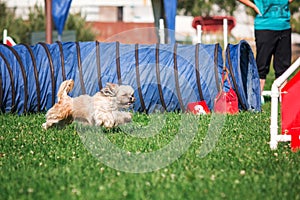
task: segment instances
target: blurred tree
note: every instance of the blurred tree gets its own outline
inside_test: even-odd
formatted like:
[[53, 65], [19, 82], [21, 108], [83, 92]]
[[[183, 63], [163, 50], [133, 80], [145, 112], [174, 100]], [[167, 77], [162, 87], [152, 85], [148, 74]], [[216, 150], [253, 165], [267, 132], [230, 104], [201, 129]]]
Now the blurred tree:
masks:
[[[0, 2], [0, 22], [1, 32], [5, 27], [8, 31], [8, 34], [18, 43], [25, 43], [29, 44], [30, 42], [29, 37], [31, 32], [38, 31], [45, 31], [45, 13], [42, 7], [35, 6], [31, 9], [28, 17], [28, 21], [24, 21], [23, 19], [16, 17], [15, 12], [16, 9], [8, 9], [5, 3]], [[93, 33], [91, 28], [87, 26], [85, 22], [85, 18], [81, 17], [80, 13], [76, 14], [69, 14], [68, 18], [65, 25], [65, 30], [76, 30], [76, 41], [91, 41], [95, 39], [95, 34]], [[0, 39], [2, 40], [2, 34], [0, 34]]]
[[90, 26], [86, 25], [86, 21], [85, 18], [82, 18], [80, 13], [76, 13], [78, 14], [69, 14], [68, 18], [65, 25], [65, 30], [76, 30], [76, 37], [77, 41], [91, 41], [95, 40], [95, 34], [92, 30]]
[[[218, 0], [178, 0], [178, 7], [177, 9], [179, 13], [183, 13], [185, 15], [199, 16], [203, 16], [220, 15], [221, 12], [231, 15], [233, 14], [233, 12], [239, 4], [240, 3], [236, 0], [226, 0], [228, 1]], [[293, 15], [300, 12], [300, 0], [292, 0], [294, 1], [290, 4], [290, 8], [292, 16], [291, 21], [293, 33], [294, 32], [300, 33], [300, 18], [299, 14], [297, 15]], [[256, 14], [253, 10], [248, 7], [247, 8], [247, 13], [253, 16], [257, 15]]]
[[235, 10], [237, 5], [237, 1], [235, 0], [229, 0], [225, 1], [221, 0], [210, 0], [212, 1], [206, 0], [178, 0], [178, 11], [182, 12], [186, 15], [199, 16], [207, 16], [214, 15], [221, 12], [224, 12], [228, 14], [232, 15], [234, 10]]
[[293, 1], [290, 5], [290, 10], [292, 15], [295, 13], [300, 12], [300, 0], [293, 0]]
[[28, 21], [28, 24], [30, 32], [39, 31], [44, 31], [45, 29], [45, 16], [44, 9], [42, 7], [38, 7], [36, 4], [33, 8], [34, 9], [30, 9]]
[[2, 31], [4, 30], [2, 29], [7, 29], [9, 36], [11, 37], [18, 43], [22, 42], [27, 41], [28, 36], [27, 34], [29, 30], [28, 25], [20, 18], [15, 17], [15, 8], [11, 10], [12, 9], [7, 9], [6, 4], [2, 2], [0, 2], [0, 22], [1, 32], [0, 37], [2, 42], [3, 38]]
[[300, 33], [300, 17], [299, 15], [297, 19], [297, 17], [293, 17], [291, 20], [292, 31], [298, 33]]
[[183, 15], [191, 15], [196, 16], [192, 14], [192, 12], [195, 2], [195, 0], [178, 0], [177, 3], [177, 11], [182, 12]]
[[300, 33], [300, 0], [293, 0], [293, 1], [290, 5], [290, 10], [292, 15], [293, 15], [291, 19], [292, 31], [298, 33]]
[[[65, 24], [64, 30], [75, 30], [76, 32], [76, 40], [79, 41], [92, 41], [95, 39], [95, 35], [92, 31], [91, 27], [87, 26], [86, 23], [85, 18], [82, 18], [80, 13], [76, 13], [78, 14], [69, 14], [67, 20]], [[45, 30], [45, 13], [43, 8], [41, 7], [36, 6], [33, 8], [35, 9], [30, 11], [29, 18], [30, 30], [33, 31], [40, 31]], [[55, 27], [53, 24], [53, 28], [55, 31]]]

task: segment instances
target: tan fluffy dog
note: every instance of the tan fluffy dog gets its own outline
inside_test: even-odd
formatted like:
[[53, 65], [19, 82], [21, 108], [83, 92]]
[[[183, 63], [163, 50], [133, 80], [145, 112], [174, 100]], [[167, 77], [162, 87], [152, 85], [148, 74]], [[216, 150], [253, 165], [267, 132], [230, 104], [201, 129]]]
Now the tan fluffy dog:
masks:
[[94, 96], [84, 95], [78, 97], [72, 98], [67, 94], [74, 88], [74, 80], [65, 80], [60, 86], [58, 93], [57, 92], [58, 102], [46, 113], [46, 122], [42, 126], [45, 130], [55, 125], [62, 126], [72, 123], [75, 120], [85, 124], [99, 126], [103, 126], [107, 128], [111, 128], [131, 121], [132, 115], [130, 112], [120, 111], [120, 108], [128, 108], [135, 100], [133, 95], [134, 91], [132, 87], [127, 85], [120, 85], [109, 83], [99, 92], [97, 92]]

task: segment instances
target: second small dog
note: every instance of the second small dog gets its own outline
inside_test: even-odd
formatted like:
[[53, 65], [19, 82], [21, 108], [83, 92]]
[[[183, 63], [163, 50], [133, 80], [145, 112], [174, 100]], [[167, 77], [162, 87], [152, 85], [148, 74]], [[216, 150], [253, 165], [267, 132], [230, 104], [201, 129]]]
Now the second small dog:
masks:
[[127, 85], [120, 85], [109, 83], [99, 92], [97, 92], [94, 96], [84, 95], [78, 97], [72, 98], [67, 94], [74, 88], [74, 80], [65, 80], [60, 86], [57, 96], [58, 102], [47, 112], [46, 117], [46, 122], [42, 126], [45, 130], [55, 125], [62, 126], [72, 123], [75, 120], [80, 122], [84, 124], [100, 126], [103, 126], [107, 128], [112, 128], [125, 123], [130, 122], [132, 118], [132, 114], [129, 112], [119, 110], [123, 108], [128, 108], [135, 100], [133, 95], [134, 91], [132, 87]]

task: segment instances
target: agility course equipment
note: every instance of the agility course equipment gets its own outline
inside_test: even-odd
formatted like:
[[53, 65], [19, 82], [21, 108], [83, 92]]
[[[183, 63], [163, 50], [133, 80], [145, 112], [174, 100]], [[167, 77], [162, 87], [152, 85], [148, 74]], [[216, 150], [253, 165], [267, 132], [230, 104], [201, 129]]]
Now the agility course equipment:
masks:
[[[4, 45], [0, 45], [0, 105], [2, 113], [11, 112], [23, 113], [44, 111], [53, 106], [56, 101], [57, 90], [63, 80], [70, 79], [75, 80], [75, 86], [70, 95], [74, 97], [83, 94], [93, 95], [109, 82], [131, 85], [135, 90], [136, 101], [133, 107], [134, 111], [150, 113], [156, 110], [165, 111], [185, 111], [188, 103], [199, 101], [201, 92], [209, 108], [213, 109], [213, 101], [218, 91], [218, 87], [223, 66], [222, 50], [219, 44], [199, 44], [195, 45], [163, 44], [144, 45], [140, 44], [120, 44], [119, 42], [101, 43], [97, 42], [72, 42], [64, 43], [58, 42], [51, 44], [39, 43], [32, 46], [21, 44], [11, 47]], [[258, 75], [250, 46], [245, 40], [237, 44], [227, 46], [228, 53], [226, 66], [230, 71], [234, 87], [239, 94], [240, 110], [249, 110], [260, 111], [260, 96]]]
[[[234, 45], [230, 44], [227, 46], [226, 53], [226, 67], [230, 73], [230, 78], [238, 97], [240, 110], [260, 110], [261, 105], [260, 96], [260, 86], [259, 77], [255, 60], [254, 56], [249, 45], [245, 41], [241, 41], [238, 45]], [[226, 83], [228, 91], [230, 86]], [[221, 71], [218, 73], [221, 74]]]
[[3, 44], [5, 44], [9, 46], [13, 46], [17, 44], [15, 42], [9, 35], [8, 37], [7, 29], [4, 29], [3, 32]]
[[[291, 141], [291, 150], [295, 151], [300, 148], [300, 102], [298, 101], [299, 97], [300, 85], [300, 75], [299, 71], [280, 91], [280, 88], [289, 77], [297, 70], [300, 65], [300, 56], [288, 69], [288, 70], [275, 80], [272, 85], [271, 92], [271, 114], [270, 137], [270, 149], [277, 149], [278, 142], [284, 142]], [[281, 134], [278, 134], [278, 100], [281, 96]]]

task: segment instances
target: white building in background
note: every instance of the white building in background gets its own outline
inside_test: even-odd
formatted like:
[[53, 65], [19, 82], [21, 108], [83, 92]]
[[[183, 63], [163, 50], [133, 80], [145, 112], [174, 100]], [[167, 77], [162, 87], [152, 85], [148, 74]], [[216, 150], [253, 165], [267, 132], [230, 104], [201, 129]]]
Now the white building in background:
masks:
[[[81, 13], [83, 17], [85, 17], [87, 21], [101, 21], [112, 22], [120, 20], [126, 22], [144, 22], [149, 23], [154, 22], [151, 0], [73, 0], [71, 4], [70, 13]], [[36, 5], [40, 7], [45, 7], [45, 0], [2, 0], [2, 2], [5, 2], [8, 8], [16, 9], [16, 15], [23, 18], [24, 20], [28, 20], [28, 15], [31, 9]]]
[[[121, 21], [125, 22], [148, 23], [153, 23], [154, 19], [151, 0], [73, 0], [71, 4], [70, 13], [81, 13], [82, 17], [85, 17], [86, 21], [91, 22], [114, 22]], [[235, 38], [241, 39], [254, 40], [254, 34], [253, 17], [246, 15], [245, 6], [241, 4], [234, 13], [236, 20], [236, 26], [231, 33]], [[193, 16], [183, 16], [177, 15], [175, 29], [176, 35], [176, 39], [181, 41], [188, 38], [195, 42], [197, 41], [196, 34], [196, 30], [192, 26]], [[28, 15], [31, 9], [36, 5], [41, 7], [45, 7], [45, 0], [1, 0], [2, 2], [6, 2], [7, 8], [16, 9], [16, 15], [23, 18], [24, 20], [28, 19]]]

